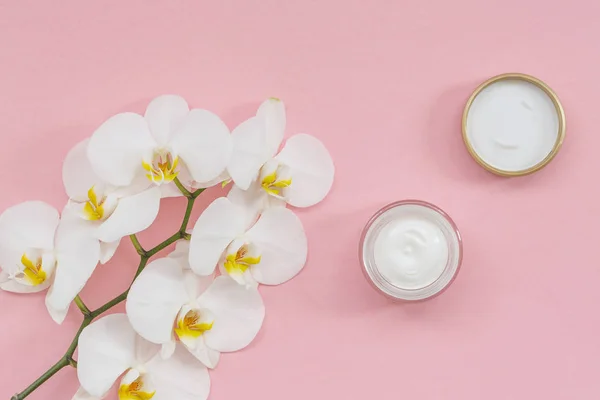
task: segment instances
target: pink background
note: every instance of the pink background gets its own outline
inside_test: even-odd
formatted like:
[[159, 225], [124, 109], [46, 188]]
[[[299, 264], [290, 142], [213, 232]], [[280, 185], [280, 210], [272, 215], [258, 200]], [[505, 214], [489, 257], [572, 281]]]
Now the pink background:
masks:
[[[262, 99], [277, 95], [288, 105], [288, 134], [306, 132], [318, 136], [330, 150], [338, 168], [335, 185], [328, 199], [314, 208], [298, 211], [309, 237], [310, 259], [303, 273], [285, 286], [262, 289], [268, 314], [261, 335], [246, 351], [226, 356], [213, 374], [211, 399], [305, 400], [310, 399], [596, 399], [600, 397], [600, 303], [598, 251], [600, 113], [598, 109], [600, 2], [592, 0], [452, 0], [361, 1], [357, 0], [153, 1], [0, 1], [0, 179], [1, 183], [0, 210], [27, 199], [43, 199], [60, 208], [66, 200], [61, 183], [61, 161], [71, 146], [88, 135], [106, 118], [121, 111], [143, 111], [150, 98], [163, 93], [182, 94], [193, 106], [207, 108], [221, 115], [231, 128], [251, 115]], [[556, 90], [565, 107], [568, 129], [564, 147], [549, 167], [530, 177], [507, 179], [490, 175], [469, 158], [460, 138], [460, 119], [463, 105], [474, 87], [486, 78], [502, 72], [524, 72], [540, 77]], [[424, 199], [440, 206], [454, 218], [464, 236], [464, 265], [454, 285], [438, 299], [415, 305], [392, 304], [372, 290], [362, 277], [356, 253], [361, 230], [368, 217], [385, 203], [406, 198]], [[46, 313], [42, 295], [18, 296], [0, 292], [0, 400], [20, 391], [62, 355], [82, 320], [74, 309], [62, 326], [55, 325]], [[115, 261], [99, 270], [81, 296], [94, 308], [125, 289], [138, 261], [131, 244], [124, 242]], [[183, 213], [183, 200], [168, 201], [156, 226], [140, 237], [147, 248], [174, 232]], [[29, 398], [69, 400], [78, 386], [74, 369], [65, 369]]]

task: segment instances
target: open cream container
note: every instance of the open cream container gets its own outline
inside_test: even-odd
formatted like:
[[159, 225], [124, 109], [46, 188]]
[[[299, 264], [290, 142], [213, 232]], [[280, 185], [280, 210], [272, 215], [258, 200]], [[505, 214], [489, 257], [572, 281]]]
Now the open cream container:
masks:
[[359, 255], [365, 275], [374, 288], [383, 294], [396, 300], [413, 301], [424, 300], [440, 294], [456, 278], [462, 259], [462, 242], [458, 229], [449, 216], [437, 207], [427, 202], [416, 200], [404, 200], [387, 205], [372, 216], [364, 228], [359, 247]]
[[530, 174], [542, 168], [552, 160], [560, 149], [565, 136], [565, 117], [563, 108], [557, 96], [545, 83], [534, 77], [525, 74], [511, 73], [493, 77], [477, 87], [467, 102], [462, 119], [462, 133], [464, 142], [471, 156], [483, 167], [493, 173], [503, 176], [518, 176]]

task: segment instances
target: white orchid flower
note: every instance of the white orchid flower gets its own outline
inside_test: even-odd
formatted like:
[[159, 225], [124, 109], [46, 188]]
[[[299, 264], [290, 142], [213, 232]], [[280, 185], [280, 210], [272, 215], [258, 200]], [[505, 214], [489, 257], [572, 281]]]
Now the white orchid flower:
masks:
[[81, 231], [78, 226], [67, 220], [60, 221], [58, 211], [48, 204], [38, 201], [29, 201], [9, 208], [0, 215], [0, 266], [3, 270], [0, 274], [0, 288], [6, 291], [21, 293], [32, 293], [41, 291], [51, 286], [46, 298], [46, 305], [53, 319], [58, 323], [62, 323], [68, 311], [70, 304], [81, 290], [93, 272], [98, 262], [100, 250], [98, 241]]
[[190, 242], [190, 255], [189, 260], [192, 271], [202, 276], [212, 274], [218, 264], [222, 271], [239, 283], [250, 286], [260, 283], [270, 285], [280, 284], [296, 276], [305, 264], [307, 257], [307, 239], [301, 222], [291, 210], [283, 207], [276, 207], [265, 210], [255, 224], [249, 228], [248, 210], [235, 204], [227, 198], [222, 197], [217, 199], [206, 208], [195, 224]]
[[101, 397], [93, 396], [85, 391], [81, 386], [72, 398], [72, 400], [102, 400], [102, 398]]
[[158, 214], [161, 195], [159, 188], [154, 186], [146, 189], [147, 183], [142, 181], [142, 186], [117, 187], [102, 181], [95, 173], [89, 161], [87, 154], [89, 138], [75, 145], [68, 154], [63, 165], [63, 182], [70, 201], [63, 211], [63, 218], [70, 218], [90, 235], [100, 241], [100, 260], [104, 265], [114, 254], [122, 237], [139, 232], [149, 227], [153, 222]]
[[209, 368], [214, 368], [218, 363], [221, 352], [233, 352], [246, 347], [254, 338], [262, 325], [265, 311], [261, 296], [256, 288], [248, 289], [238, 284], [226, 276], [198, 278], [186, 265], [187, 243], [183, 243], [179, 249], [171, 256], [153, 261], [146, 267], [133, 284], [128, 295], [126, 305], [127, 315], [135, 331], [150, 342], [162, 345], [162, 356], [168, 358], [172, 353], [178, 339], [191, 354]]
[[280, 99], [271, 98], [262, 103], [256, 115], [241, 124], [232, 131], [233, 149], [232, 155], [228, 168], [228, 172], [235, 184], [229, 195], [232, 200], [258, 212], [273, 205], [289, 204], [296, 207], [308, 207], [320, 202], [328, 193], [332, 185], [334, 176], [334, 165], [329, 153], [320, 140], [307, 134], [299, 134], [289, 138], [281, 151], [277, 153], [283, 139], [286, 124], [285, 107]]
[[113, 385], [121, 378], [118, 388], [118, 400], [206, 400], [210, 390], [210, 381], [207, 369], [179, 345], [174, 351], [173, 356], [167, 361], [160, 356], [159, 347], [138, 336], [131, 326], [125, 314], [112, 314], [94, 322], [84, 329], [79, 339], [78, 362], [77, 373], [81, 387], [73, 399], [84, 400], [101, 399], [105, 397]]
[[88, 156], [92, 166], [97, 175], [106, 182], [114, 186], [125, 187], [150, 182], [161, 187], [164, 196], [170, 196], [174, 194], [173, 180], [180, 174], [191, 177], [192, 182], [207, 183], [216, 179], [224, 172], [231, 154], [231, 139], [228, 128], [218, 116], [206, 110], [198, 109], [190, 110], [184, 98], [173, 95], [163, 95], [152, 100], [148, 106], [144, 116], [134, 113], [121, 113], [110, 118], [95, 131], [88, 146]]

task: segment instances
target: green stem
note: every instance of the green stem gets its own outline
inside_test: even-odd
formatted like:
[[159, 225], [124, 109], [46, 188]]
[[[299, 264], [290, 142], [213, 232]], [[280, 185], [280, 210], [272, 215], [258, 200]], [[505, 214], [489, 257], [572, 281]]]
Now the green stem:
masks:
[[206, 188], [200, 188], [202, 189], [198, 189], [191, 194], [194, 199], [198, 197]]
[[178, 232], [182, 235], [186, 233], [187, 226], [192, 212], [195, 199], [195, 198], [191, 197], [193, 198], [188, 198], [188, 201], [185, 214], [182, 223]]
[[166, 240], [146, 252], [147, 257], [149, 258], [155, 255], [162, 250], [179, 240], [183, 239], [183, 235], [178, 231]]
[[25, 398], [59, 371], [65, 367], [70, 365], [76, 367], [77, 363], [73, 358], [73, 355], [77, 347], [79, 337], [84, 329], [86, 327], [91, 323], [94, 317], [89, 314], [84, 317], [84, 319], [65, 354], [59, 361], [44, 373], [41, 377], [36, 380], [22, 392], [13, 396], [10, 400], [23, 400]]
[[89, 308], [88, 308], [80, 297], [81, 296], [77, 295], [74, 300], [75, 303], [82, 313], [85, 316], [90, 314], [90, 312]]
[[[93, 320], [105, 312], [124, 301], [126, 299], [131, 286], [131, 284], [128, 289], [113, 299], [104, 304], [94, 311], [90, 311], [81, 298], [77, 295], [74, 301], [84, 316], [83, 320], [69, 347], [63, 357], [23, 391], [13, 396], [10, 400], [23, 400], [35, 390], [62, 369], [67, 366], [77, 367], [77, 361], [72, 358], [77, 347], [79, 338], [84, 329], [91, 324]], [[151, 257], [177, 241], [183, 239], [190, 240], [190, 235], [186, 233], [187, 228], [195, 200], [205, 189], [199, 189], [193, 192], [188, 191], [176, 178], [175, 183], [180, 190], [188, 200], [184, 217], [181, 225], [178, 231], [162, 242], [147, 251], [143, 248], [138, 240], [136, 235], [130, 235], [130, 238], [140, 257], [140, 261], [137, 268], [134, 279], [142, 272]]]
[[28, 387], [20, 393], [13, 396], [10, 400], [23, 400], [41, 385], [53, 376], [59, 371], [63, 368], [69, 365], [69, 361], [63, 357], [56, 364], [51, 367], [41, 376], [36, 380]]
[[140, 256], [144, 256], [145, 255], [145, 251], [141, 245], [136, 235], [135, 234], [131, 234], [133, 235], [130, 235], [130, 238], [134, 247]]
[[193, 194], [188, 190], [183, 185], [179, 180], [178, 178], [175, 178], [174, 181], [175, 184], [180, 191], [181, 191], [184, 196], [188, 198], [192, 198]]
[[79, 337], [84, 329], [89, 325], [90, 325], [94, 318], [92, 315], [84, 317], [84, 318], [75, 336], [65, 354], [64, 358], [69, 362], [73, 359], [73, 355], [77, 347]]
[[119, 304], [125, 300], [129, 291], [129, 289], [127, 289], [127, 290], [108, 302], [103, 305], [97, 309], [93, 311], [92, 311], [91, 315], [94, 319], [95, 318], [99, 316], [113, 307]]

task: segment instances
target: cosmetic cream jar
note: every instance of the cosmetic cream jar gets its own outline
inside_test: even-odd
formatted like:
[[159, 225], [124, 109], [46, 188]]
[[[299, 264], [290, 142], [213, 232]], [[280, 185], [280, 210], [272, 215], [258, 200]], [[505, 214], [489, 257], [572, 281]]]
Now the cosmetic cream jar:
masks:
[[387, 205], [372, 216], [364, 228], [359, 247], [360, 260], [366, 277], [376, 290], [393, 299], [408, 301], [424, 300], [438, 295], [450, 285], [458, 273], [462, 258], [462, 242], [460, 234], [455, 224], [447, 214], [437, 207], [427, 202], [416, 200], [404, 200]]
[[462, 119], [462, 133], [464, 142], [468, 151], [475, 161], [487, 170], [500, 176], [519, 176], [533, 173], [547, 165], [557, 155], [565, 136], [565, 117], [563, 108], [556, 94], [545, 83], [534, 77], [525, 74], [512, 73], [496, 76], [486, 81], [477, 88], [467, 102]]

